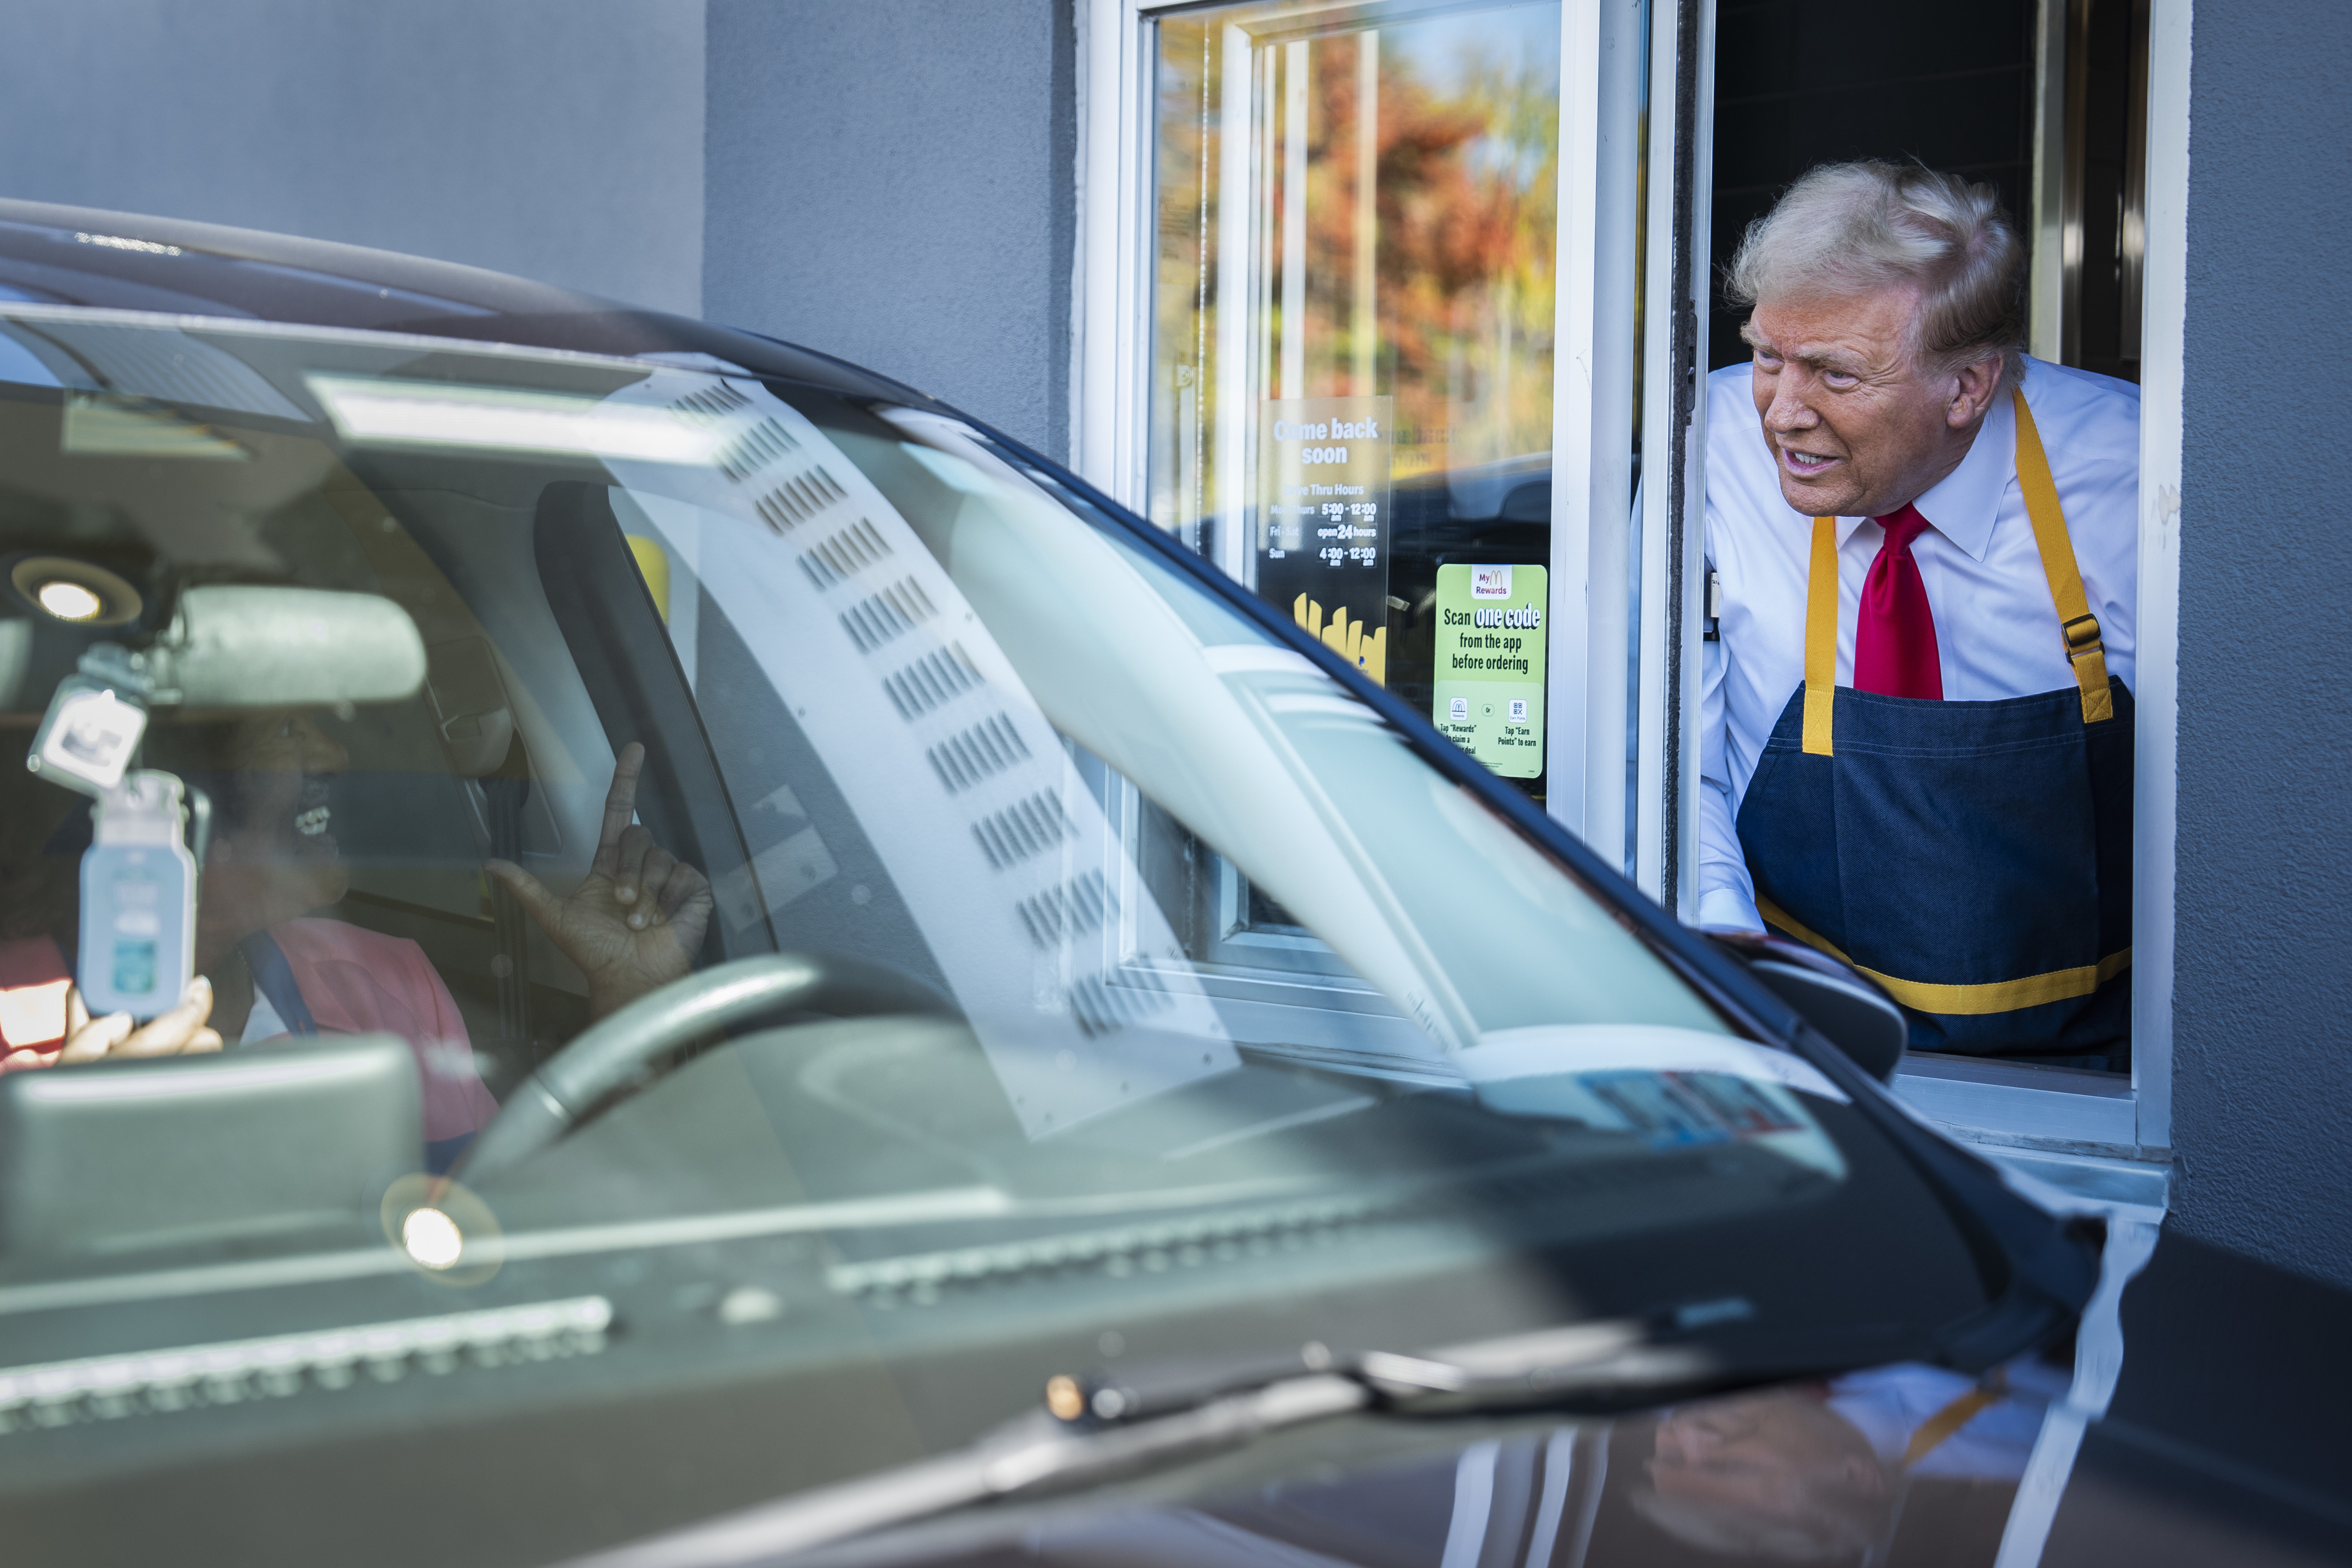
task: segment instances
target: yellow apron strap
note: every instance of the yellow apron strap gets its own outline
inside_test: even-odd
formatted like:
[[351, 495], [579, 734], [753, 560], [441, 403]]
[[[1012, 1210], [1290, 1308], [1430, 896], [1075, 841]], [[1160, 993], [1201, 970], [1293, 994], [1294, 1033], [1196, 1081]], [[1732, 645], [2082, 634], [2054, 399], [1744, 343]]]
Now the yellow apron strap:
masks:
[[2090, 612], [2063, 512], [2040, 436], [2021, 389], [2011, 389], [2016, 416], [2015, 465], [2019, 481], [2080, 694], [2084, 722], [2089, 725], [2114, 717], [2114, 710], [2099, 624]]
[[1839, 612], [1838, 551], [1835, 517], [1816, 517], [1812, 534], [1806, 625], [1802, 752], [1814, 755], [1832, 756]]
[[1960, 1395], [1928, 1417], [1912, 1435], [1902, 1459], [1903, 1468], [1908, 1470], [1960, 1431], [1979, 1414], [2006, 1396], [2006, 1375], [1997, 1372], [1992, 1379]]

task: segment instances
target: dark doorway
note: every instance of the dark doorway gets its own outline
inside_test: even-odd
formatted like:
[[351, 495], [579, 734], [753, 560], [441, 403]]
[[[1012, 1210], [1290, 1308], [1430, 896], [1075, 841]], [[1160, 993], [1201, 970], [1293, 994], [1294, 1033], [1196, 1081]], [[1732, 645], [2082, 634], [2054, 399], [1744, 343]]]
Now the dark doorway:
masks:
[[1737, 334], [1744, 315], [1721, 298], [1720, 277], [1748, 224], [1764, 214], [1790, 183], [1816, 163], [1861, 158], [1910, 159], [1995, 185], [2021, 231], [2031, 237], [2037, 0], [1997, 0], [1937, 5], [1888, 3], [1885, 0], [1723, 0], [1718, 10], [1714, 141], [1713, 250], [1717, 291], [1709, 332], [1709, 368], [1745, 361], [1748, 351]]
[[2137, 382], [2139, 376], [2147, 26], [2147, 0], [2070, 0], [2067, 27], [2065, 232], [2075, 237], [2062, 284], [2063, 362]]

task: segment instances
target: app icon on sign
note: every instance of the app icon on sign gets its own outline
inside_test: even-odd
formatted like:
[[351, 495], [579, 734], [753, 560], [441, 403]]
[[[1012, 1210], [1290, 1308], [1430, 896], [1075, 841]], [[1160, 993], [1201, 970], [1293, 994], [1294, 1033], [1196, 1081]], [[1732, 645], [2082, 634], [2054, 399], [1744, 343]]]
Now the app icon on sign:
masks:
[[1512, 567], [1508, 565], [1475, 565], [1471, 568], [1472, 579], [1471, 591], [1473, 600], [1509, 599], [1512, 591]]
[[1469, 716], [1467, 698], [1455, 697], [1451, 699], [1449, 717], [1452, 722], [1466, 722]]
[[1528, 703], [1524, 699], [1512, 699], [1508, 705], [1508, 717], [1511, 722], [1523, 723], [1528, 719]]

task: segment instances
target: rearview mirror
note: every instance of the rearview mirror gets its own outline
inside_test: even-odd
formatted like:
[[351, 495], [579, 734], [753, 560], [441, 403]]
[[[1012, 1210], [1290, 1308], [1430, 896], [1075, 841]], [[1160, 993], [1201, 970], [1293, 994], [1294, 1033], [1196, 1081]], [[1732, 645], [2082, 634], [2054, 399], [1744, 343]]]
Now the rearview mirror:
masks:
[[1907, 1023], [1898, 1004], [1883, 988], [1860, 971], [1817, 950], [1781, 937], [1754, 932], [1710, 929], [1704, 933], [1739, 959], [1753, 975], [1860, 1066], [1883, 1082], [1890, 1081], [1907, 1044]]
[[146, 654], [155, 702], [175, 702], [188, 708], [300, 708], [396, 701], [414, 695], [425, 680], [427, 663], [423, 639], [404, 609], [380, 595], [280, 586], [214, 584], [189, 588], [181, 595], [173, 626]]

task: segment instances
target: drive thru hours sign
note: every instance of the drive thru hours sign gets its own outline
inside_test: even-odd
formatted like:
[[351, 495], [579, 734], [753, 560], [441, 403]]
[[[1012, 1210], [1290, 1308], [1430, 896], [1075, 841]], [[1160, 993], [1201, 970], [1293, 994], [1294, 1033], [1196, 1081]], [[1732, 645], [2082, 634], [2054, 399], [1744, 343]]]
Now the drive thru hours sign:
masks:
[[1547, 570], [1538, 566], [1445, 564], [1437, 570], [1435, 606], [1437, 613], [1433, 715], [1436, 727], [1496, 773], [1509, 778], [1532, 779], [1543, 772]]
[[1379, 685], [1386, 683], [1392, 397], [1363, 397], [1266, 400], [1260, 406], [1257, 588], [1262, 595], [1292, 612], [1296, 622]]

